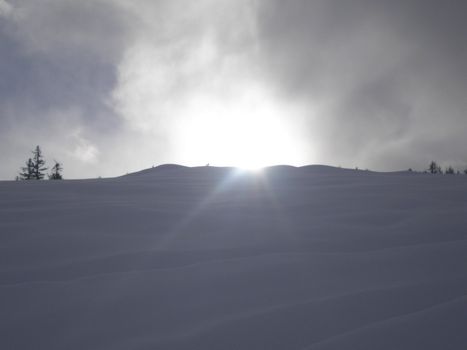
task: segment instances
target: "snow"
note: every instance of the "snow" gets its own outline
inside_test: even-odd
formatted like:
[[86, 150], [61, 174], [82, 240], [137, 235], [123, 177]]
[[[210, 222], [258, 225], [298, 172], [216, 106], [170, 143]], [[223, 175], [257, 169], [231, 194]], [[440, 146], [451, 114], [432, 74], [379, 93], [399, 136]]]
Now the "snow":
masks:
[[422, 174], [410, 172], [379, 173], [319, 166], [300, 167], [276, 166], [257, 173], [230, 168], [203, 167], [191, 168], [174, 165], [166, 165], [117, 178], [84, 180], [0, 182], [0, 348], [5, 349], [301, 349], [321, 350], [348, 349], [467, 349], [467, 176]]

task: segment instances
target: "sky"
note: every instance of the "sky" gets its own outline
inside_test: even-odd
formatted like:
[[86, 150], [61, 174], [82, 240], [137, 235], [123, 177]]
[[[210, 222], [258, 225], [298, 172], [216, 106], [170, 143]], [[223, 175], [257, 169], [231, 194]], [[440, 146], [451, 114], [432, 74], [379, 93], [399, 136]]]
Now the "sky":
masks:
[[56, 160], [63, 164], [65, 178], [79, 178], [116, 176], [165, 163], [253, 167], [276, 164], [324, 164], [384, 171], [406, 169], [425, 170], [431, 160], [463, 170], [467, 164], [467, 3], [463, 0], [196, 0], [0, 0], [0, 179], [14, 179], [36, 145], [40, 145], [49, 166]]

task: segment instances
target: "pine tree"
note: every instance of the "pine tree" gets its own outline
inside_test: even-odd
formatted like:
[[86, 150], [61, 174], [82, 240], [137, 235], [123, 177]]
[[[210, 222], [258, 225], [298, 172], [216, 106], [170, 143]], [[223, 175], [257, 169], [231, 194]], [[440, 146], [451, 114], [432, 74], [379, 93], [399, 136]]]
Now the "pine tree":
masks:
[[452, 175], [455, 174], [455, 171], [453, 167], [451, 166], [450, 166], [446, 168], [445, 173], [446, 174]]
[[44, 171], [48, 169], [45, 166], [45, 162], [42, 155], [42, 152], [39, 146], [36, 146], [35, 150], [31, 153], [33, 153], [33, 163], [34, 165], [33, 178], [37, 180], [41, 180], [43, 179], [45, 175]]
[[432, 161], [429, 166], [428, 171], [433, 174], [441, 174], [443, 173], [442, 169], [436, 162]]
[[45, 175], [44, 171], [48, 169], [45, 166], [45, 162], [43, 158], [42, 152], [39, 146], [35, 146], [37, 147], [32, 151], [33, 157], [28, 159], [25, 167], [22, 167], [22, 171], [19, 175], [19, 179], [24, 180], [42, 180]]
[[34, 164], [32, 159], [30, 157], [27, 162], [25, 167], [22, 167], [22, 172], [20, 172], [19, 177], [20, 180], [30, 180], [34, 179]]
[[63, 168], [59, 162], [55, 161], [55, 165], [51, 168], [52, 172], [49, 176], [49, 179], [52, 180], [62, 180], [63, 178], [63, 177], [61, 173], [63, 169]]

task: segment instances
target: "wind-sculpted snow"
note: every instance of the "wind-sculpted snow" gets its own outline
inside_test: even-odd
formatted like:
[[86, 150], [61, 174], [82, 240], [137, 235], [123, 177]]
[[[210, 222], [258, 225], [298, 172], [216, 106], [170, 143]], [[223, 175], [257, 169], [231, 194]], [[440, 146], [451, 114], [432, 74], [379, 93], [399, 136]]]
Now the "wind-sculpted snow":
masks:
[[254, 172], [230, 168], [202, 167], [192, 168], [175, 165], [165, 165], [118, 178], [89, 180], [0, 182], [0, 349], [170, 349], [308, 349], [312, 350], [371, 349], [467, 349], [467, 176], [440, 176], [408, 172], [380, 173], [319, 166], [300, 167], [277, 166]]

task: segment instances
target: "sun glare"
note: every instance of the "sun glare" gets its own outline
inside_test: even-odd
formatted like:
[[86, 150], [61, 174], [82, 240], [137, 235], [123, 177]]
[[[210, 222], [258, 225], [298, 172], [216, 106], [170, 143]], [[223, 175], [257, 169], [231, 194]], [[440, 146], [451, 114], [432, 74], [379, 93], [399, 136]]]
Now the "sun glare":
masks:
[[182, 160], [186, 163], [197, 164], [209, 163], [218, 166], [233, 166], [250, 170], [257, 170], [265, 166], [283, 163], [293, 164], [301, 162], [301, 148], [298, 143], [299, 138], [295, 129], [287, 123], [287, 111], [276, 103], [258, 89], [251, 89], [229, 100], [204, 96], [197, 96], [190, 101], [186, 114], [177, 129], [179, 147]]

